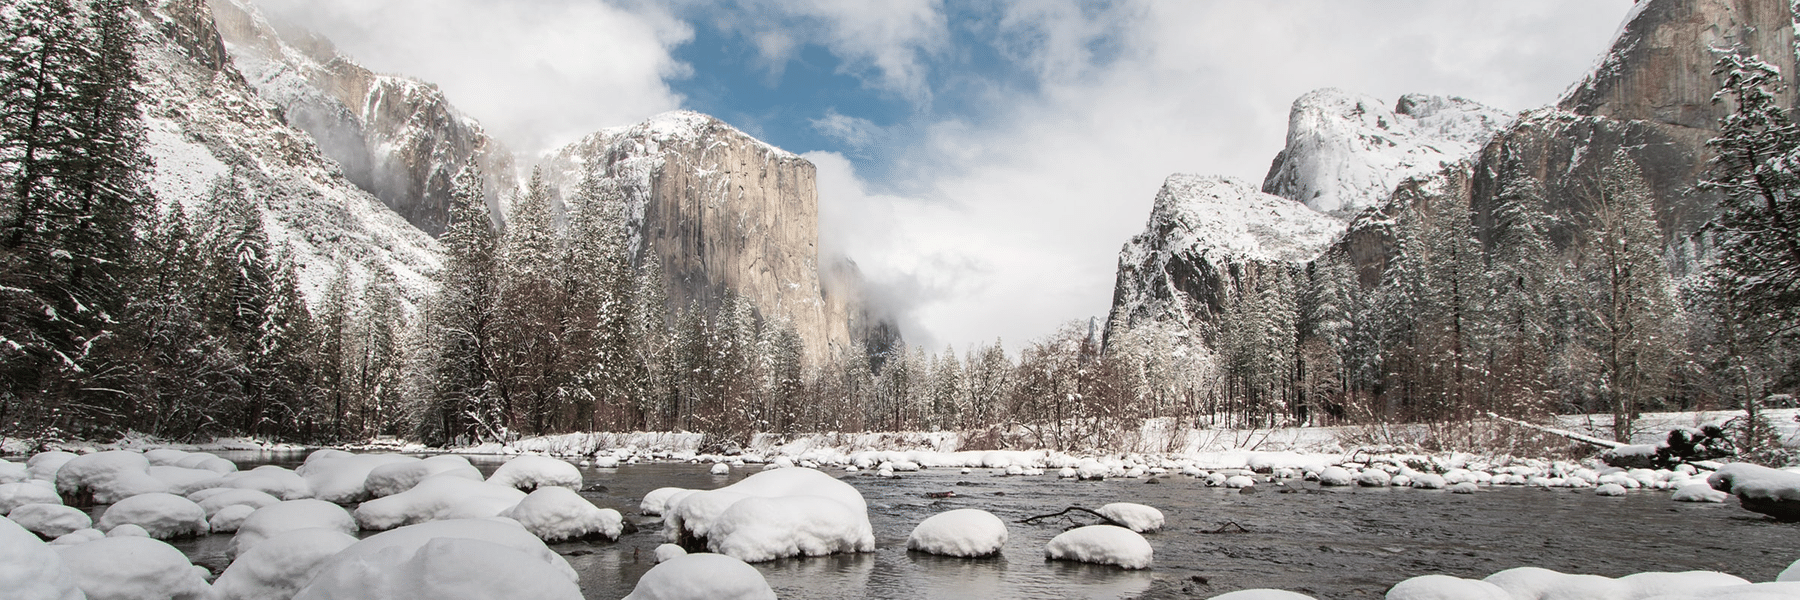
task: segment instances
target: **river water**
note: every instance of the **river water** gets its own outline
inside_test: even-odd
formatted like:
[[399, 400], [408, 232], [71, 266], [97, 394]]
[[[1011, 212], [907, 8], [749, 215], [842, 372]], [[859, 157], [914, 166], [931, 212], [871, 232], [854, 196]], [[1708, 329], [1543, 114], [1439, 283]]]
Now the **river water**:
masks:
[[[1494, 487], [1467, 496], [1432, 490], [1377, 488], [1320, 488], [1312, 483], [1262, 484], [1255, 493], [1209, 487], [1185, 477], [1077, 482], [1052, 476], [1000, 477], [979, 469], [965, 476], [954, 470], [927, 470], [887, 480], [869, 475], [833, 472], [864, 493], [878, 548], [872, 553], [774, 561], [757, 565], [782, 599], [1205, 598], [1242, 588], [1273, 587], [1303, 592], [1323, 600], [1381, 598], [1388, 587], [1405, 578], [1433, 573], [1478, 578], [1503, 569], [1527, 565], [1614, 577], [1642, 571], [1716, 570], [1764, 582], [1800, 558], [1800, 525], [1777, 523], [1734, 505], [1675, 503], [1667, 492], [1635, 491], [1623, 498], [1599, 497], [1590, 490]], [[583, 470], [588, 489], [582, 494], [599, 506], [618, 509], [641, 528], [615, 542], [553, 544], [580, 574], [583, 593], [589, 599], [622, 599], [651, 565], [654, 548], [662, 542], [660, 522], [635, 514], [643, 494], [665, 485], [707, 490], [732, 483], [755, 471], [738, 467], [731, 476], [712, 476], [704, 465], [660, 463]], [[1164, 531], [1145, 535], [1156, 551], [1153, 569], [1137, 571], [1043, 560], [1042, 546], [1066, 527], [1094, 519], [1046, 519], [1033, 526], [1015, 521], [1076, 506], [1091, 508], [1120, 500], [1158, 507], [1168, 519]], [[914, 525], [935, 513], [958, 508], [983, 508], [1009, 522], [1011, 536], [1000, 558], [954, 559], [907, 552], [904, 542]], [[214, 535], [176, 544], [198, 563], [221, 570], [230, 535]], [[292, 467], [295, 457], [253, 460], [228, 455], [245, 467], [271, 462]], [[470, 457], [483, 471], [491, 471], [503, 458]], [[933, 499], [927, 493], [956, 492], [954, 497]]]

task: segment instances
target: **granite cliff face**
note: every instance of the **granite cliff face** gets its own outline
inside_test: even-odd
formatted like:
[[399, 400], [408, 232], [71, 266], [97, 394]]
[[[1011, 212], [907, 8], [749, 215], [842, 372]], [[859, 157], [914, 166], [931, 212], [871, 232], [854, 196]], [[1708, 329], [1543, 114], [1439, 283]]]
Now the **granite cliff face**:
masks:
[[289, 124], [311, 135], [325, 155], [339, 163], [345, 177], [372, 194], [412, 224], [434, 237], [445, 229], [453, 178], [464, 167], [478, 168], [486, 176], [490, 205], [498, 209], [500, 192], [517, 187], [513, 155], [483, 130], [479, 123], [456, 110], [435, 85], [407, 78], [376, 74], [338, 54], [329, 41], [308, 32], [270, 22], [245, 0], [211, 0], [210, 7], [229, 58], [260, 95], [280, 106]]
[[1227, 177], [1178, 174], [1169, 177], [1159, 192], [1144, 232], [1131, 239], [1121, 251], [1109, 327], [1132, 328], [1151, 321], [1191, 328], [1200, 323], [1211, 321], [1223, 308], [1234, 286], [1256, 278], [1263, 269], [1302, 266], [1328, 248], [1343, 230], [1343, 222], [1291, 200], [1263, 193], [1247, 182]]
[[162, 0], [135, 9], [147, 37], [140, 46], [138, 59], [146, 101], [143, 106], [147, 153], [152, 157], [151, 189], [164, 202], [181, 202], [190, 218], [205, 214], [211, 182], [225, 175], [237, 179], [260, 205], [265, 228], [278, 252], [288, 253], [298, 266], [303, 290], [316, 302], [343, 262], [358, 281], [367, 277], [369, 268], [386, 268], [393, 272], [409, 305], [421, 302], [434, 288], [430, 278], [440, 267], [441, 251], [437, 243], [344, 177], [339, 165], [322, 154], [310, 135], [283, 122], [280, 109], [261, 98], [232, 63], [205, 0]]
[[1325, 87], [1299, 97], [1292, 105], [1286, 145], [1273, 161], [1261, 191], [1304, 203], [1315, 210], [1347, 217], [1382, 201], [1406, 178], [1432, 173], [1476, 150], [1514, 118], [1511, 114], [1462, 98], [1411, 94], [1401, 97], [1390, 110], [1388, 103], [1372, 97]]
[[817, 190], [814, 165], [804, 159], [758, 140], [710, 116], [684, 111], [660, 114], [642, 123], [600, 131], [553, 153], [543, 164], [546, 181], [560, 190], [570, 190], [590, 171], [600, 178], [603, 189], [624, 199], [635, 262], [641, 265], [653, 256], [661, 263], [667, 279], [671, 308], [684, 308], [693, 303], [713, 310], [727, 291], [752, 301], [764, 318], [785, 315], [792, 320], [806, 346], [808, 358], [817, 361], [849, 342], [852, 317], [860, 318], [859, 278], [851, 265], [822, 265], [817, 246]]

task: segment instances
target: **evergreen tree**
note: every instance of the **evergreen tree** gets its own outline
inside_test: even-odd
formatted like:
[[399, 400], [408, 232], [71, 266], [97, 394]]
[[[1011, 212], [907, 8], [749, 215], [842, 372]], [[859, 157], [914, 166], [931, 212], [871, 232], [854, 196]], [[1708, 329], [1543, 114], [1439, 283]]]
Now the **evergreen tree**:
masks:
[[1586, 345], [1595, 362], [1599, 385], [1595, 395], [1613, 413], [1615, 440], [1629, 441], [1637, 415], [1665, 394], [1675, 347], [1672, 325], [1675, 314], [1667, 268], [1661, 257], [1662, 235], [1650, 208], [1651, 197], [1637, 165], [1621, 151], [1603, 165], [1590, 197], [1592, 220], [1579, 267], [1586, 288], [1581, 315]]
[[447, 229], [441, 240], [446, 252], [446, 265], [440, 276], [439, 293], [429, 306], [430, 334], [436, 336], [435, 388], [432, 407], [420, 425], [422, 438], [435, 443], [477, 439], [493, 435], [499, 409], [495, 397], [496, 375], [492, 365], [498, 354], [499, 239], [482, 196], [482, 176], [472, 169], [464, 169], [456, 177]]
[[1783, 86], [1777, 68], [1754, 58], [1732, 53], [1722, 55], [1713, 73], [1723, 78], [1722, 88], [1715, 96], [1715, 102], [1730, 102], [1733, 111], [1720, 120], [1720, 135], [1707, 144], [1718, 153], [1712, 178], [1702, 183], [1702, 188], [1723, 191], [1722, 213], [1713, 223], [1719, 246], [1718, 269], [1722, 284], [1741, 301], [1742, 310], [1784, 323], [1783, 332], [1800, 322], [1800, 196], [1800, 175], [1794, 163], [1800, 156], [1800, 131], [1775, 95]]
[[260, 422], [274, 379], [274, 344], [277, 334], [271, 322], [274, 281], [267, 236], [263, 228], [261, 210], [236, 177], [222, 177], [214, 181], [210, 194], [210, 221], [214, 227], [206, 237], [207, 260], [201, 286], [208, 301], [205, 311], [210, 331], [220, 338], [236, 364], [237, 394], [220, 416], [226, 426], [237, 431], [250, 431]]
[[1489, 318], [1495, 322], [1491, 366], [1494, 402], [1487, 409], [1511, 417], [1542, 417], [1551, 413], [1550, 362], [1556, 338], [1551, 314], [1560, 293], [1563, 265], [1549, 237], [1550, 218], [1545, 209], [1542, 185], [1534, 178], [1514, 178], [1498, 195], [1489, 265], [1492, 300]]
[[569, 374], [563, 371], [562, 338], [567, 328], [566, 276], [561, 265], [560, 237], [551, 209], [551, 193], [540, 172], [535, 170], [525, 193], [516, 197], [509, 211], [500, 251], [501, 304], [498, 311], [498, 360], [489, 363], [495, 372], [505, 423], [510, 432], [541, 433], [548, 430], [548, 416], [559, 409]]

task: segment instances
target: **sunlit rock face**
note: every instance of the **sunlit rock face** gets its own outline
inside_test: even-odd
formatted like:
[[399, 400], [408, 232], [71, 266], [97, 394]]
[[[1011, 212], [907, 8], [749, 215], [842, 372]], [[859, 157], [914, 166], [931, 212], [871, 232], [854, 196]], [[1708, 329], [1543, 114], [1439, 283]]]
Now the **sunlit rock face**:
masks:
[[641, 265], [653, 256], [666, 272], [671, 308], [685, 309], [693, 302], [708, 310], [716, 310], [727, 291], [749, 300], [766, 319], [784, 316], [791, 319], [812, 359], [817, 360], [849, 342], [851, 316], [860, 314], [860, 277], [851, 265], [825, 265], [832, 276], [822, 276], [817, 227], [818, 202], [815, 168], [809, 161], [756, 139], [712, 117], [693, 112], [679, 111], [660, 114], [639, 124], [600, 131], [553, 153], [543, 164], [546, 181], [567, 195], [590, 170], [599, 178], [603, 190], [624, 199], [634, 258]]
[[1328, 248], [1343, 230], [1343, 222], [1288, 199], [1263, 193], [1247, 182], [1227, 177], [1178, 174], [1169, 177], [1159, 192], [1144, 232], [1132, 238], [1121, 251], [1109, 324], [1129, 329], [1150, 321], [1189, 327], [1216, 318], [1233, 286], [1258, 278], [1265, 269], [1302, 266]]
[[261, 96], [279, 106], [289, 124], [310, 134], [324, 154], [340, 164], [344, 177], [371, 193], [413, 225], [435, 237], [445, 229], [454, 177], [462, 168], [477, 168], [486, 176], [491, 203], [517, 184], [512, 154], [483, 130], [479, 123], [456, 110], [435, 85], [403, 77], [376, 74], [339, 54], [329, 41], [305, 31], [269, 21], [245, 0], [211, 0], [210, 4], [226, 54], [246, 80]]
[[181, 202], [190, 219], [204, 219], [209, 207], [209, 187], [223, 177], [237, 181], [261, 211], [272, 249], [297, 265], [301, 289], [316, 303], [342, 264], [356, 281], [366, 280], [373, 268], [391, 270], [408, 305], [420, 302], [434, 289], [430, 278], [440, 267], [441, 251], [436, 241], [386, 207], [381, 201], [346, 178], [338, 163], [323, 154], [311, 135], [286, 123], [280, 108], [261, 97], [235, 65], [205, 0], [165, 0], [143, 4], [133, 10], [147, 36], [138, 47], [147, 153], [152, 161], [150, 188], [164, 202]]

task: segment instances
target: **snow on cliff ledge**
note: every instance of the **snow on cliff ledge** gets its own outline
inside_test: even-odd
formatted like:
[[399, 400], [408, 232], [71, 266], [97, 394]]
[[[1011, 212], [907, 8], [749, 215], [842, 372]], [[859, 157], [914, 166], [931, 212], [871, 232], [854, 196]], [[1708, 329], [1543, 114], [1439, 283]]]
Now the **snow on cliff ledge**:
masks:
[[1391, 110], [1386, 102], [1368, 96], [1325, 87], [1300, 96], [1292, 105], [1286, 148], [1276, 157], [1263, 183], [1263, 192], [1299, 201], [1321, 212], [1345, 215], [1379, 203], [1405, 178], [1433, 172], [1476, 151], [1496, 132], [1514, 120], [1511, 114], [1461, 98], [1411, 94], [1401, 97]]
[[1302, 262], [1318, 256], [1344, 229], [1343, 222], [1288, 199], [1260, 192], [1252, 184], [1233, 177], [1175, 174], [1167, 178], [1156, 198], [1146, 231], [1128, 243], [1121, 263], [1137, 252], [1177, 252], [1198, 255], [1222, 254], [1241, 259], [1265, 261]]

